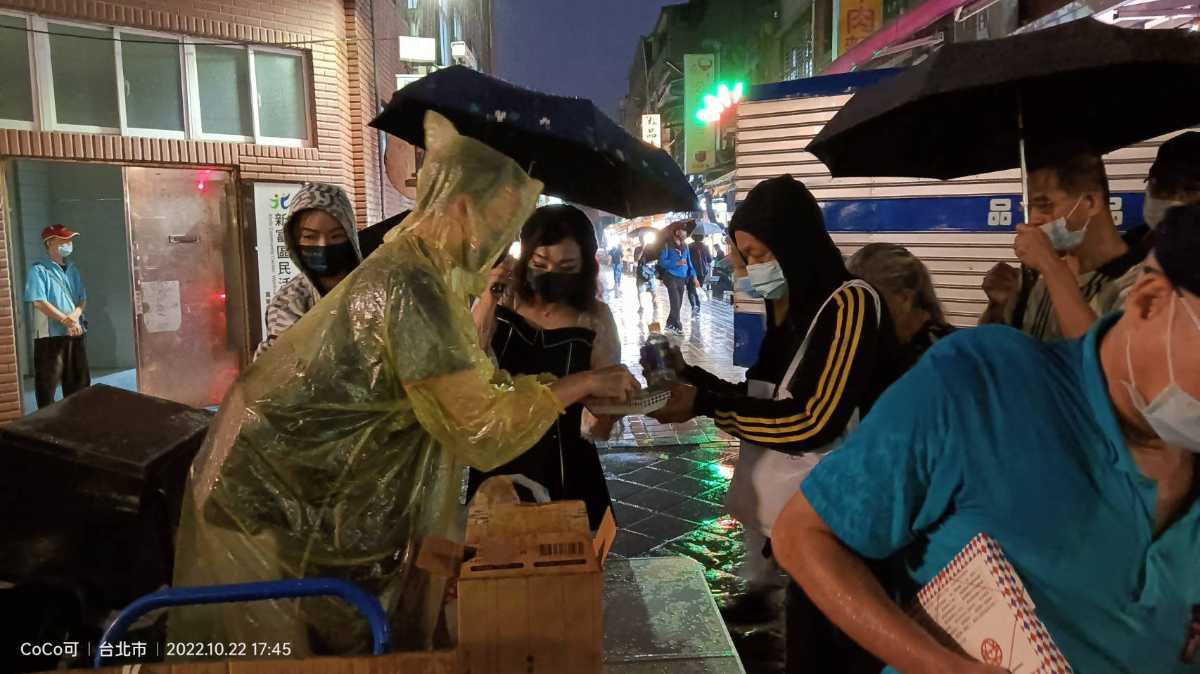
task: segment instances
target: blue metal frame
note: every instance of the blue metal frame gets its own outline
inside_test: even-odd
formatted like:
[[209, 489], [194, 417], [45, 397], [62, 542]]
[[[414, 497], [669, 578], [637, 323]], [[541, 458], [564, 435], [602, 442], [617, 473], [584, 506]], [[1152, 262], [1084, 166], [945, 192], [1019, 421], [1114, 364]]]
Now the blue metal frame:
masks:
[[139, 598], [123, 610], [101, 637], [93, 663], [95, 668], [100, 668], [102, 659], [99, 646], [117, 641], [138, 618], [153, 610], [173, 606], [239, 602], [320, 596], [336, 596], [355, 606], [366, 617], [371, 629], [374, 643], [373, 654], [382, 655], [390, 649], [390, 629], [387, 616], [378, 600], [355, 585], [344, 580], [328, 578], [305, 578], [299, 579], [199, 587], [180, 587], [163, 589]]
[[866, 70], [834, 75], [819, 76], [751, 86], [747, 96], [742, 100], [751, 101], [758, 101], [788, 98], [825, 96], [852, 93], [858, 89], [870, 86], [890, 78], [904, 71], [904, 67], [883, 69]]

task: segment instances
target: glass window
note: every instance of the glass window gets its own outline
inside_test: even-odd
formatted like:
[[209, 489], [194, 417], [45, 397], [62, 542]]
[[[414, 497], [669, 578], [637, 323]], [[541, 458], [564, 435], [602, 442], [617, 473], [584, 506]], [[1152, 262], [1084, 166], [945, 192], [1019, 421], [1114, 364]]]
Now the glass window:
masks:
[[56, 119], [59, 124], [67, 124], [119, 128], [114, 42], [112, 30], [85, 28], [49, 23], [48, 28]]
[[28, 37], [26, 31], [26, 18], [0, 14], [0, 91], [5, 92], [0, 98], [0, 119], [18, 120], [33, 122], [33, 102], [30, 77], [30, 58]]
[[195, 49], [202, 133], [244, 136], [248, 137], [253, 135], [252, 113], [250, 107], [250, 83], [247, 52], [243, 49], [214, 46], [197, 46]]
[[165, 44], [153, 42], [166, 39], [124, 33], [122, 44], [122, 63], [124, 82], [127, 126], [133, 128], [184, 131], [180, 58], [180, 49], [177, 43]]
[[254, 51], [255, 80], [259, 115], [259, 135], [276, 138], [305, 139], [307, 135], [303, 58], [299, 55]]

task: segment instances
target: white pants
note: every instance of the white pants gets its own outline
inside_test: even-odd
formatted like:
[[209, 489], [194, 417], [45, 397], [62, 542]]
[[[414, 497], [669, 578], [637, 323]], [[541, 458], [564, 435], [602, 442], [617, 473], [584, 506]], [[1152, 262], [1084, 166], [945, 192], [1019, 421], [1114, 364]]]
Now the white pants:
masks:
[[786, 586], [787, 579], [773, 557], [766, 557], [763, 553], [763, 549], [768, 539], [757, 527], [743, 527], [743, 541], [745, 548], [745, 556], [743, 561], [736, 571], [736, 575], [746, 580], [748, 584], [748, 594], [761, 593]]

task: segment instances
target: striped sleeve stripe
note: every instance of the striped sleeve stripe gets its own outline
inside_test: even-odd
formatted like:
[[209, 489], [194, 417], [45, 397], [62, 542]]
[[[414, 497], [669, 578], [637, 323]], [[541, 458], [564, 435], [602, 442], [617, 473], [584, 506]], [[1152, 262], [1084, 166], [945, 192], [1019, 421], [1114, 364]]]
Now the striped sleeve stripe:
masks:
[[861, 337], [866, 302], [863, 289], [851, 287], [847, 289], [844, 303], [837, 298], [839, 307], [835, 337], [817, 390], [807, 403], [805, 413], [777, 419], [746, 417], [732, 413], [717, 412], [717, 425], [724, 430], [736, 429], [738, 435], [749, 440], [767, 443], [785, 443], [803, 441], [822, 431], [837, 408], [845, 389]]
[[717, 416], [742, 425], [753, 426], [790, 424], [813, 418], [819, 404], [827, 398], [831, 382], [836, 380], [837, 365], [841, 362], [840, 356], [848, 340], [847, 323], [854, 309], [855, 297], [853, 288], [848, 288], [833, 298], [838, 310], [835, 319], [835, 335], [827, 354], [825, 365], [813, 395], [810, 397], [803, 413], [777, 419], [741, 416], [732, 411], [717, 411]]

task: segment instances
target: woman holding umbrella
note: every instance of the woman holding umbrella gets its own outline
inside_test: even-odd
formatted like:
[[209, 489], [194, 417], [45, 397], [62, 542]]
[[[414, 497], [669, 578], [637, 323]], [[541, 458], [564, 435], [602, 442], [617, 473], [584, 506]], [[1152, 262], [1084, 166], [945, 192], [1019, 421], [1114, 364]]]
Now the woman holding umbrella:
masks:
[[[682, 383], [674, 386], [670, 403], [652, 416], [665, 423], [678, 423], [700, 415], [712, 417], [720, 429], [743, 440], [726, 503], [730, 512], [743, 523], [747, 558], [742, 575], [749, 573], [752, 590], [769, 589], [776, 568], [769, 556], [771, 529], [784, 504], [798, 491], [801, 481], [824, 454], [837, 447], [892, 380], [899, 360], [896, 339], [885, 301], [869, 284], [852, 276], [826, 230], [818, 203], [804, 185], [788, 175], [761, 182], [734, 215], [730, 228], [735, 246], [729, 254], [743, 256], [754, 291], [767, 300], [768, 327], [758, 359], [742, 383], [726, 382], [696, 366], [688, 366], [676, 351], [673, 364]], [[833, 631], [794, 584], [789, 595], [789, 671], [846, 672], [846, 656], [828, 636]]]

